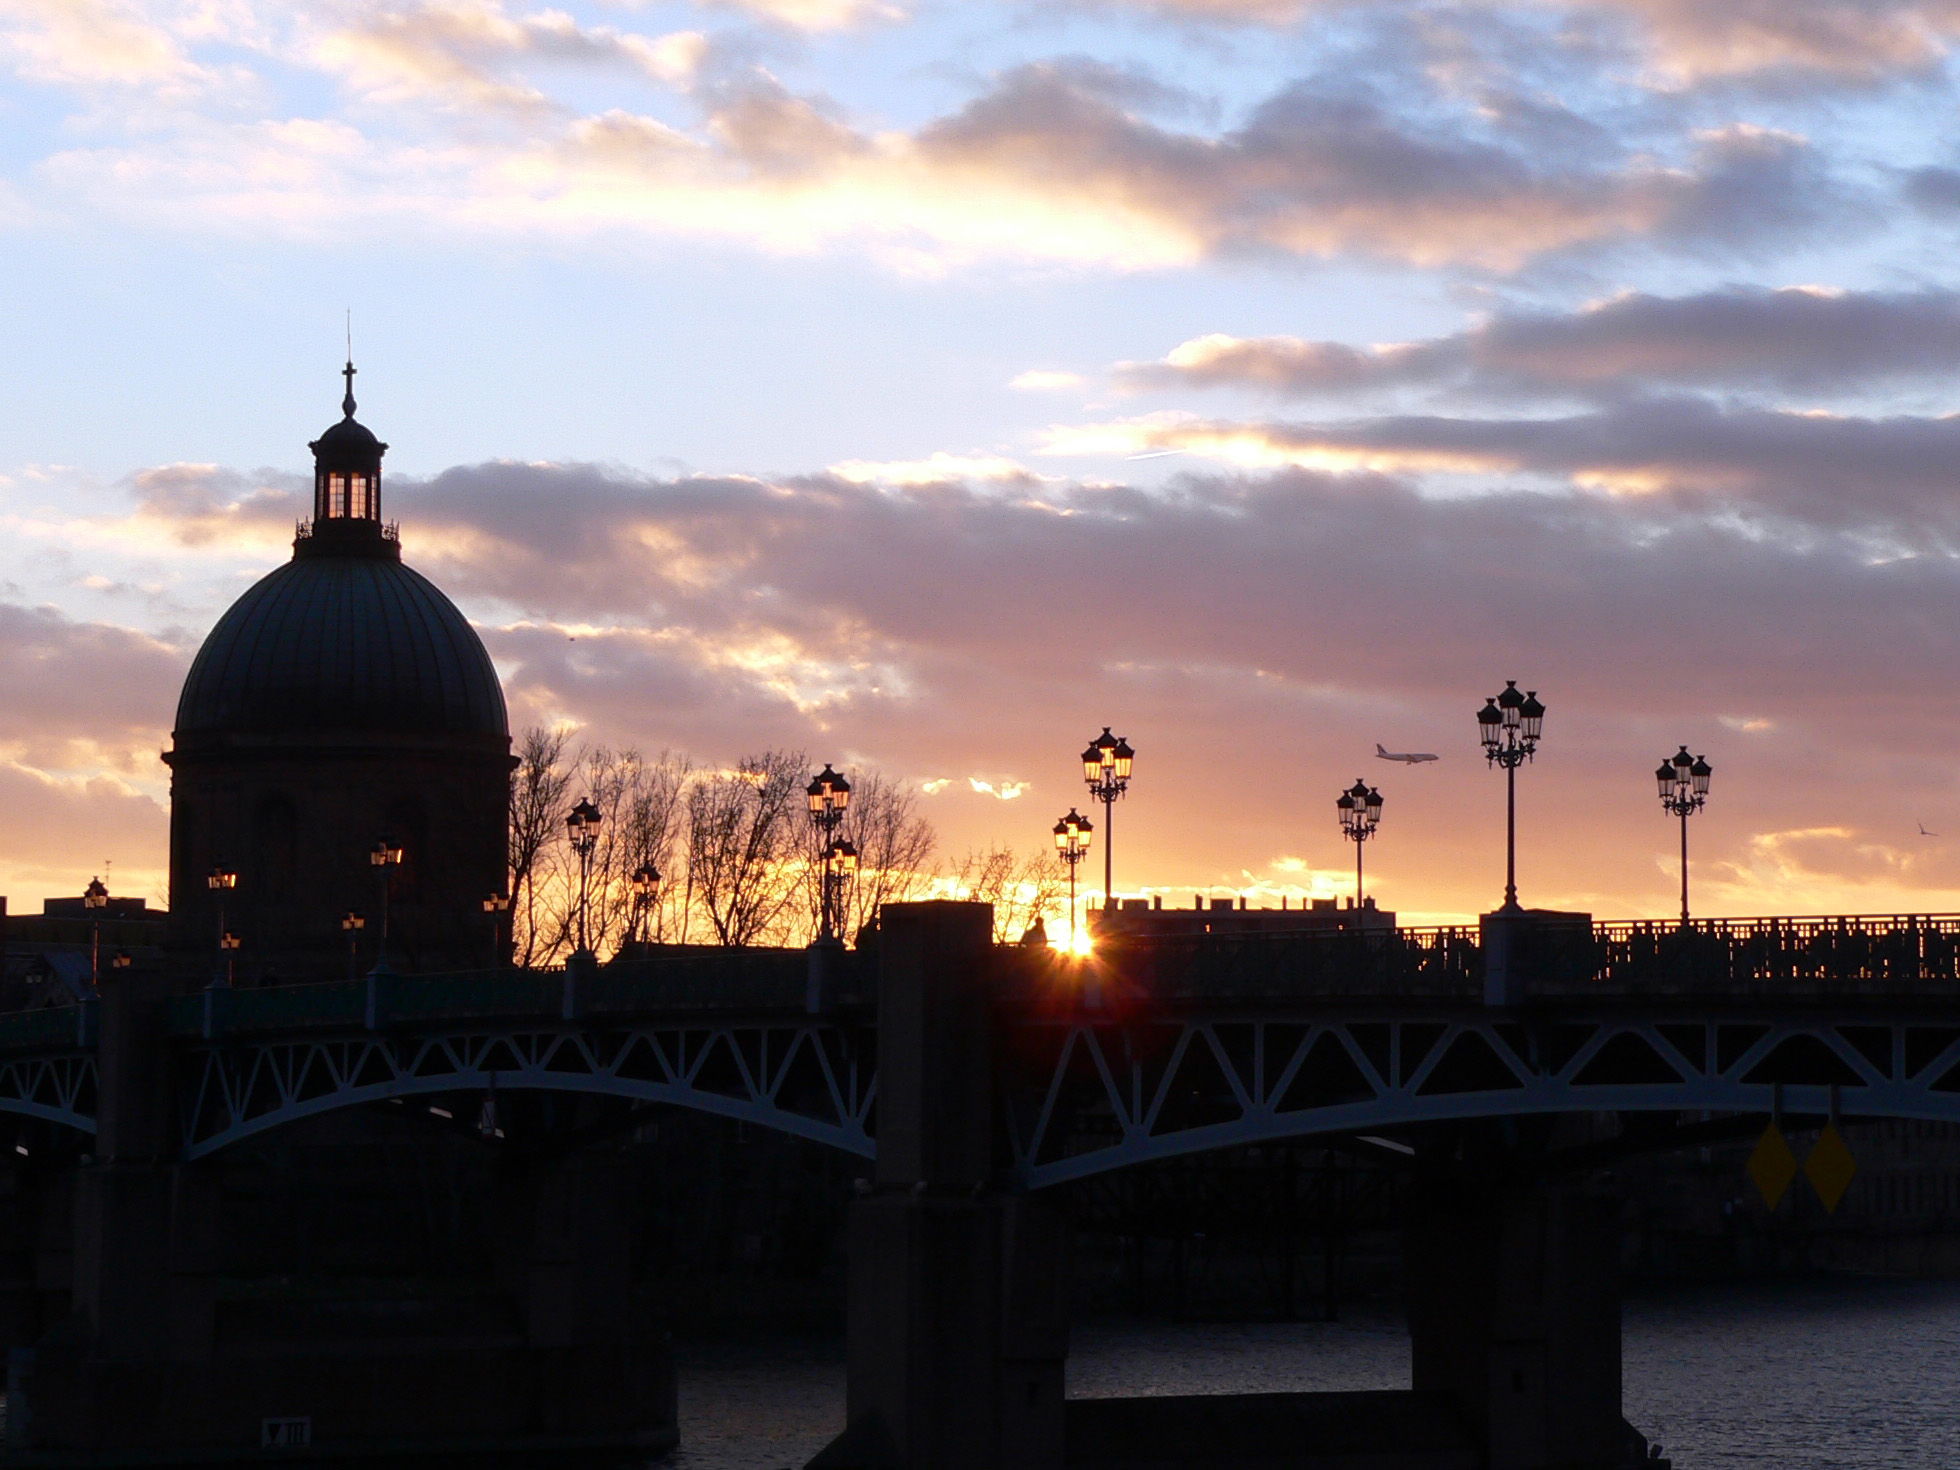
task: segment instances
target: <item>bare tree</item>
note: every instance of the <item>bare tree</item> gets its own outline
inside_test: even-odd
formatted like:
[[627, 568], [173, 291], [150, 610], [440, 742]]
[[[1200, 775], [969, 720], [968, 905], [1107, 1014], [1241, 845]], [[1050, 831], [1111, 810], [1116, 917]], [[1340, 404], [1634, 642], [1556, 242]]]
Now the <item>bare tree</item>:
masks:
[[698, 776], [688, 790], [686, 802], [686, 903], [690, 914], [697, 909], [718, 944], [739, 945], [786, 938], [797, 916], [794, 901], [804, 882], [803, 784], [806, 763], [802, 752], [768, 751], [742, 759], [734, 769]]
[[[931, 887], [935, 876], [926, 866], [936, 845], [936, 834], [930, 823], [918, 814], [916, 793], [874, 769], [854, 776], [851, 797], [836, 835], [856, 848], [859, 860], [855, 877], [847, 889], [839, 917], [840, 937], [848, 942], [888, 904], [922, 897]], [[822, 856], [812, 838], [803, 890], [807, 921], [813, 933], [820, 923]]]
[[[650, 763], [634, 750], [613, 751], [599, 746], [587, 752], [579, 767], [586, 794], [605, 818], [590, 866], [587, 926], [589, 941], [596, 952], [613, 951], [633, 937], [650, 938], [661, 932], [667, 880], [674, 865], [674, 849], [682, 796], [693, 767], [686, 757], [666, 751]], [[662, 892], [651, 911], [645, 911], [632, 877], [642, 866], [654, 868], [663, 877]]]
[[954, 868], [950, 878], [960, 897], [993, 905], [993, 939], [998, 943], [1015, 942], [1037, 919], [1046, 921], [1066, 890], [1066, 880], [1055, 861], [1042, 852], [1023, 860], [1012, 848], [997, 846], [978, 852], [969, 851]]
[[523, 732], [518, 745], [518, 764], [511, 777], [509, 858], [513, 959], [524, 967], [543, 960], [557, 944], [562, 924], [562, 905], [548, 892], [554, 844], [562, 840], [561, 826], [573, 773], [565, 761], [568, 733], [534, 727]]

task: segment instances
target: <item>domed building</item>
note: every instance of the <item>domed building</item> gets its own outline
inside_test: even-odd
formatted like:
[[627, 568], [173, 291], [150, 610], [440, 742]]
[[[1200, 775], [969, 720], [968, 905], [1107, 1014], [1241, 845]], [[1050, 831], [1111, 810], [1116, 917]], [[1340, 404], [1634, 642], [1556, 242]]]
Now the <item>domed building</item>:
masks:
[[[381, 460], [387, 446], [356, 420], [351, 361], [342, 418], [310, 445], [316, 462], [313, 518], [298, 527], [291, 561], [257, 582], [220, 618], [198, 653], [182, 690], [168, 762], [172, 772], [170, 873], [174, 943], [216, 953], [221, 927], [238, 936], [237, 973], [295, 978], [345, 970], [348, 950], [343, 915], [361, 915], [358, 963], [366, 969], [380, 952], [384, 907], [391, 963], [421, 970], [481, 966], [494, 944], [482, 900], [505, 889], [511, 740], [500, 683], [477, 633], [437, 587], [402, 562], [397, 529], [381, 516]], [[400, 851], [399, 864], [378, 867], [371, 859], [378, 844]], [[228, 890], [212, 885], [218, 872], [236, 875]]]

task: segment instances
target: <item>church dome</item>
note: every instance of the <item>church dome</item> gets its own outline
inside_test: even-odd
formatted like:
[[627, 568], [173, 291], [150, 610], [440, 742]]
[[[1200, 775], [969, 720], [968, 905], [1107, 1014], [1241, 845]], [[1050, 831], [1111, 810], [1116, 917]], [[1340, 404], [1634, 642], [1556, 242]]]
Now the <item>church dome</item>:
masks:
[[387, 446], [355, 419], [354, 363], [346, 364], [342, 419], [311, 445], [315, 460], [314, 518], [300, 526], [292, 561], [255, 584], [221, 617], [197, 656], [182, 691], [176, 719], [176, 736], [329, 732], [509, 738], [500, 682], [479, 639], [454, 605], [430, 581], [403, 565], [394, 528], [381, 520], [381, 460]]
[[322, 546], [264, 577], [233, 604], [206, 638], [184, 685], [176, 717], [177, 737], [239, 733], [345, 732], [509, 736], [499, 679], [480, 640], [457, 608], [430, 581], [390, 556], [337, 554]]

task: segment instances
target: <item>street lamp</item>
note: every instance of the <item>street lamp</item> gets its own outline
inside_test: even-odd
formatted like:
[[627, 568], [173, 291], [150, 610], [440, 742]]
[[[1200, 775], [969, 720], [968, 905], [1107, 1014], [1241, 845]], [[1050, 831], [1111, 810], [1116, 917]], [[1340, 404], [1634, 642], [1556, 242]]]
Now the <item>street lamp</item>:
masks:
[[1507, 861], [1504, 909], [1517, 909], [1515, 874], [1515, 774], [1519, 765], [1532, 758], [1541, 735], [1545, 709], [1533, 690], [1520, 695], [1513, 680], [1507, 680], [1505, 691], [1487, 700], [1477, 715], [1480, 737], [1488, 763], [1504, 768], [1507, 778]]
[[377, 842], [367, 856], [376, 873], [378, 892], [380, 920], [374, 974], [387, 973], [387, 959], [390, 931], [390, 871], [403, 862], [403, 849], [383, 839]]
[[1067, 866], [1069, 878], [1069, 943], [1071, 950], [1079, 951], [1077, 924], [1077, 867], [1086, 856], [1092, 840], [1093, 828], [1092, 823], [1073, 808], [1057, 822], [1053, 830], [1058, 854]]
[[482, 911], [489, 916], [492, 939], [491, 968], [498, 968], [503, 962], [504, 951], [503, 942], [502, 917], [510, 908], [511, 900], [508, 895], [498, 892], [489, 895], [482, 900]]
[[838, 843], [835, 835], [849, 805], [852, 790], [847, 780], [827, 764], [806, 788], [809, 814], [821, 846], [823, 865], [819, 898], [820, 906], [818, 943], [830, 943], [837, 939], [837, 929], [841, 916], [837, 909], [840, 878], [836, 865], [840, 848], [848, 849], [850, 871], [856, 871], [857, 851], [850, 843]]
[[105, 908], [110, 894], [98, 875], [92, 877], [83, 894], [84, 908], [91, 914], [91, 985], [100, 986], [100, 911]]
[[[826, 849], [823, 874], [824, 892], [824, 906], [832, 916], [833, 931], [842, 927], [845, 916], [845, 894], [859, 866], [860, 855], [855, 845], [850, 840], [833, 840]], [[837, 942], [841, 943], [841, 936], [837, 936]]]
[[1104, 726], [1102, 733], [1082, 753], [1084, 774], [1091, 796], [1104, 804], [1105, 869], [1104, 906], [1106, 910], [1114, 908], [1113, 885], [1113, 803], [1124, 794], [1129, 783], [1135, 753], [1125, 738], [1112, 736], [1110, 727]]
[[340, 927], [347, 937], [348, 959], [348, 977], [351, 982], [357, 977], [358, 954], [357, 956], [358, 937], [365, 925], [365, 919], [360, 913], [349, 910], [340, 921]]
[[1346, 838], [1356, 844], [1356, 884], [1355, 909], [1363, 906], [1363, 845], [1377, 830], [1383, 806], [1381, 795], [1358, 778], [1354, 786], [1342, 792], [1336, 802], [1338, 818]]
[[1681, 922], [1684, 928], [1689, 924], [1687, 818], [1705, 805], [1713, 770], [1704, 756], [1691, 756], [1684, 744], [1676, 754], [1661, 764], [1655, 772], [1659, 797], [1665, 811], [1680, 819]]
[[231, 989], [234, 979], [233, 967], [235, 953], [241, 946], [240, 936], [226, 931], [220, 935], [220, 947], [225, 959], [225, 987]]
[[656, 898], [662, 875], [650, 861], [639, 866], [631, 876], [634, 897], [633, 936], [636, 941], [645, 942], [644, 928], [646, 912]]
[[218, 937], [220, 958], [224, 960], [227, 982], [230, 971], [230, 961], [226, 951], [237, 946], [226, 943], [231, 937], [228, 931], [226, 913], [226, 895], [236, 887], [238, 875], [235, 871], [220, 865], [213, 868], [207, 876], [207, 889], [217, 895], [218, 911]]
[[133, 957], [127, 950], [118, 950], [112, 957], [110, 963], [112, 969], [118, 971], [130, 968], [133, 964]]
[[570, 842], [579, 863], [579, 884], [577, 918], [577, 956], [590, 956], [587, 921], [591, 861], [604, 820], [602, 812], [587, 798], [582, 798], [567, 815], [566, 822]]

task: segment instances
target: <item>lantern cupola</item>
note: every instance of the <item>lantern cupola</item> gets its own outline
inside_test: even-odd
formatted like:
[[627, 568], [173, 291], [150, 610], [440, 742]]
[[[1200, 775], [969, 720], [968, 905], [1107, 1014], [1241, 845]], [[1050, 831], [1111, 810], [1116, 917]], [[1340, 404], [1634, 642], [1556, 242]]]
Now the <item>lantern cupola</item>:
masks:
[[309, 445], [315, 459], [315, 487], [313, 520], [301, 527], [295, 550], [301, 554], [329, 550], [338, 555], [366, 550], [373, 554], [399, 557], [399, 547], [394, 526], [382, 522], [380, 511], [381, 459], [388, 446], [355, 419], [353, 380], [357, 371], [350, 359], [342, 371], [347, 384], [342, 404], [343, 418]]

